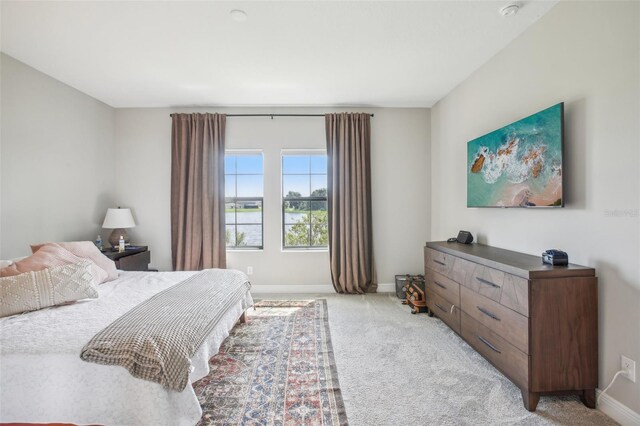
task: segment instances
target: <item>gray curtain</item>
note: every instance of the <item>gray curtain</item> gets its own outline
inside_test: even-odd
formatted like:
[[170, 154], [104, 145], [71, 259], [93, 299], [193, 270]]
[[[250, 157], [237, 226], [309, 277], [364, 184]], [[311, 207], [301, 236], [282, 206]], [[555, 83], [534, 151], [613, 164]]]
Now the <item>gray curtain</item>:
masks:
[[224, 213], [224, 160], [226, 115], [221, 114], [205, 114], [172, 114], [171, 216], [172, 261], [174, 270], [195, 270], [226, 267], [226, 246]]
[[370, 115], [363, 113], [326, 114], [325, 119], [328, 162], [328, 202], [329, 246], [331, 273], [334, 289], [339, 293], [357, 293], [376, 292], [377, 284], [373, 248], [371, 198], [370, 131]]

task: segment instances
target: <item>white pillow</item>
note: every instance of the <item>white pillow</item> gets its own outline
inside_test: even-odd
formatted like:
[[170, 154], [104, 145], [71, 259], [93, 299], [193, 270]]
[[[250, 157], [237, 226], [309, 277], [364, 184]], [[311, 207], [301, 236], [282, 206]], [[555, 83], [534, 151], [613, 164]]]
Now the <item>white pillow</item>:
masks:
[[12, 276], [0, 278], [0, 317], [3, 317], [40, 309], [82, 299], [98, 297], [98, 291], [91, 272], [92, 262], [85, 260], [79, 263], [62, 265], [34, 272], [28, 272]]

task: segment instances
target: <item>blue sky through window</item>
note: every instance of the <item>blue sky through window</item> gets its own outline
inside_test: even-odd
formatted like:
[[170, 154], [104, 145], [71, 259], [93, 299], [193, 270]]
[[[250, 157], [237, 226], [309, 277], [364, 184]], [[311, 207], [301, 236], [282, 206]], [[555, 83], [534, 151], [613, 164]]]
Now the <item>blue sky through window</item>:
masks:
[[283, 174], [327, 174], [327, 157], [325, 154], [311, 155], [290, 155], [286, 154], [283, 156], [282, 171]]
[[263, 197], [263, 161], [262, 154], [227, 154], [225, 157], [225, 197], [229, 198], [234, 197]]
[[303, 197], [308, 197], [315, 190], [327, 187], [327, 157], [325, 154], [309, 155], [293, 155], [285, 154], [282, 158], [283, 192], [285, 196], [290, 192], [297, 192]]

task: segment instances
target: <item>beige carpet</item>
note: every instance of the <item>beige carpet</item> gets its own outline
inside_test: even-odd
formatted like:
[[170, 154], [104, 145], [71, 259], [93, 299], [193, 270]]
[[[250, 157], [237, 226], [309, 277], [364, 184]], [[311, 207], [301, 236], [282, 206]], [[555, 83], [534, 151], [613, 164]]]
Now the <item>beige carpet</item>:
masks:
[[474, 351], [437, 318], [429, 318], [426, 314], [410, 315], [408, 307], [402, 305], [393, 294], [377, 294], [360, 296], [292, 294], [268, 295], [255, 294], [255, 298], [292, 299], [327, 298], [329, 308], [329, 321], [339, 378], [349, 424], [355, 426], [416, 424], [421, 425], [485, 425], [508, 424], [537, 425], [607, 425], [616, 423], [599, 411], [586, 408], [576, 397], [542, 397], [535, 413], [528, 412], [523, 406], [519, 389]]

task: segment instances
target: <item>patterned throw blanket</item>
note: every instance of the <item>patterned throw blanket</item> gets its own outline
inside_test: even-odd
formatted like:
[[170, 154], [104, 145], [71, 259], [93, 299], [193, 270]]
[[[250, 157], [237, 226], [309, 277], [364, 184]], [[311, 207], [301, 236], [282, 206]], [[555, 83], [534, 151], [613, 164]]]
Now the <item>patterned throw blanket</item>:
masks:
[[209, 269], [201, 272], [159, 293], [135, 307], [94, 336], [83, 348], [80, 355], [82, 360], [107, 365], [119, 365], [124, 367], [134, 376], [142, 379], [159, 383], [168, 388], [181, 392], [188, 384], [191, 365], [191, 359], [228, 309], [241, 300], [250, 288], [246, 275], [239, 271], [215, 269]]

